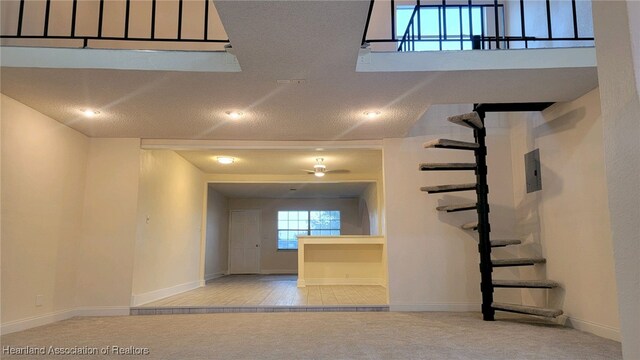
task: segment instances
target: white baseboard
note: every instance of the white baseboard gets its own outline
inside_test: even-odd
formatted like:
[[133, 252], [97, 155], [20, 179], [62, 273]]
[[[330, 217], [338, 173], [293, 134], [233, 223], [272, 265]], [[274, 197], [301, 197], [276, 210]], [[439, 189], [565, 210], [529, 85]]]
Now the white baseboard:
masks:
[[297, 274], [297, 269], [261, 269], [260, 274], [266, 274], [264, 275], [271, 274]]
[[217, 273], [205, 274], [205, 282], [211, 280], [222, 277], [226, 275], [227, 274], [223, 272], [219, 272]]
[[79, 308], [62, 310], [40, 315], [12, 321], [2, 324], [0, 328], [0, 333], [2, 335], [25, 330], [72, 318], [78, 316], [128, 316], [130, 312], [130, 308], [125, 306], [111, 307], [83, 307]]
[[133, 307], [138, 306], [174, 295], [188, 291], [200, 287], [204, 285], [204, 280], [198, 280], [173, 286], [144, 293], [131, 296], [131, 306]]
[[384, 285], [384, 279], [378, 278], [307, 278], [299, 281], [299, 285], [305, 286], [318, 285]]
[[581, 331], [588, 332], [601, 337], [621, 342], [621, 336], [620, 329], [616, 328], [606, 325], [599, 324], [589, 321], [575, 318], [569, 316], [566, 321], [564, 325]]
[[35, 327], [41, 326], [55, 322], [68, 319], [75, 316], [75, 309], [66, 309], [26, 318], [12, 321], [2, 324], [0, 332], [2, 335], [25, 330]]
[[417, 304], [395, 304], [391, 303], [390, 306], [390, 311], [407, 312], [458, 312], [481, 311], [481, 303], [439, 303]]

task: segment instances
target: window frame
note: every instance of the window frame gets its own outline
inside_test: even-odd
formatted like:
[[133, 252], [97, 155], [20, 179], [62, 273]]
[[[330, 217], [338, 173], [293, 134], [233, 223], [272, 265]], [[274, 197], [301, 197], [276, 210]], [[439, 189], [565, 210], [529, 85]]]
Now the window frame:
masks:
[[[277, 210], [277, 220], [276, 241], [277, 251], [297, 251], [298, 249], [297, 237], [302, 232], [304, 232], [306, 236], [341, 236], [342, 215], [340, 210]], [[312, 212], [325, 213], [330, 213], [327, 221], [331, 224], [335, 221], [338, 221], [338, 228], [334, 228], [330, 224], [330, 228], [314, 229], [312, 227]], [[295, 242], [296, 248], [280, 248], [280, 231], [285, 232], [297, 232]], [[291, 221], [297, 221], [299, 225], [301, 221], [306, 221], [306, 229], [302, 228], [290, 228], [289, 225]], [[291, 213], [297, 213], [295, 217], [298, 217], [300, 213], [306, 213], [306, 220], [292, 219], [294, 220], [288, 218]], [[337, 232], [337, 234], [332, 233], [324, 235], [319, 235], [311, 234], [315, 231], [320, 231]], [[287, 228], [280, 228], [281, 221], [287, 221]], [[281, 213], [287, 213], [287, 220], [282, 220], [281, 218]], [[282, 240], [290, 243], [294, 240]], [[333, 216], [333, 213], [337, 213], [337, 218]]]
[[[470, 34], [477, 35], [484, 34], [484, 30], [486, 18], [485, 12], [486, 12], [485, 6], [481, 4], [443, 5], [438, 4], [436, 5], [422, 6], [417, 10], [424, 19], [420, 26], [424, 28], [425, 24], [428, 23], [424, 17], [426, 15], [438, 20], [436, 25], [438, 33], [430, 33], [422, 34], [420, 38], [435, 40], [428, 42], [422, 42], [416, 41], [414, 46], [421, 48], [414, 51], [425, 51], [472, 50], [473, 41]], [[400, 19], [410, 13], [407, 23], [411, 18], [416, 5], [397, 5], [395, 11], [396, 22], [395, 37], [397, 40], [397, 46], [400, 46], [406, 30], [406, 24], [402, 28]], [[460, 20], [462, 28], [456, 27], [460, 32], [456, 31], [448, 34], [449, 40], [442, 37], [445, 31], [444, 27], [445, 7], [448, 19], [450, 14], [457, 13]], [[462, 20], [468, 18], [470, 12], [473, 19], [473, 29], [469, 29], [468, 22]], [[417, 34], [421, 34], [423, 29], [419, 29]], [[435, 14], [429, 15], [429, 12], [436, 12]], [[468, 14], [462, 15], [463, 10]], [[446, 30], [450, 30], [448, 25]], [[468, 40], [465, 36], [469, 36]]]

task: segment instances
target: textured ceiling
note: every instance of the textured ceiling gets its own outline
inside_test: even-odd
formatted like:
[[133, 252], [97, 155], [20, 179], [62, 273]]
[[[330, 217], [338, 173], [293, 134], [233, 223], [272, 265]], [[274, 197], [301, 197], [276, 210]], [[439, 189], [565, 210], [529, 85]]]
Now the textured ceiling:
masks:
[[[306, 150], [235, 150], [187, 151], [177, 151], [177, 153], [207, 174], [262, 174], [285, 175], [299, 175], [304, 174], [303, 170], [308, 169], [312, 170], [316, 158], [323, 158], [328, 171], [335, 170], [348, 170], [348, 174], [376, 174], [380, 172], [382, 167], [382, 155], [380, 150], [356, 150], [352, 149], [312, 151]], [[217, 164], [216, 156], [230, 156], [235, 158], [235, 163], [228, 165]], [[332, 174], [328, 173], [323, 179], [330, 180]], [[310, 180], [316, 179], [313, 175], [309, 175]]]
[[[357, 73], [354, 68], [370, 1], [218, 1], [216, 6], [242, 69], [240, 73], [214, 73], [16, 68], [2, 68], [2, 92], [90, 136], [103, 137], [133, 137], [164, 139], [289, 140], [322, 140], [377, 139], [404, 136], [415, 121], [420, 118], [431, 103], [454, 103], [570, 100], [597, 86], [595, 69], [571, 69], [390, 73]], [[79, 108], [97, 108], [102, 112], [98, 118], [86, 119], [80, 116]], [[306, 85], [276, 85], [276, 79], [307, 79]], [[375, 120], [364, 120], [363, 111], [380, 108], [382, 116]], [[241, 120], [230, 120], [224, 113], [229, 110], [240, 110], [246, 114]]]
[[371, 183], [361, 182], [343, 182], [339, 183], [246, 183], [242, 184], [234, 183], [222, 183], [210, 184], [209, 187], [230, 198], [348, 198], [359, 197]]

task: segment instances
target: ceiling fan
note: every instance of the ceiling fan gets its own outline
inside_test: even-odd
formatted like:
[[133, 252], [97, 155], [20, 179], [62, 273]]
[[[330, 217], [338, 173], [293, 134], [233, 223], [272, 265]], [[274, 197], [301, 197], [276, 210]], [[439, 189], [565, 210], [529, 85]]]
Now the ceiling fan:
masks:
[[337, 170], [327, 170], [326, 166], [323, 164], [324, 158], [316, 158], [316, 163], [313, 170], [302, 170], [304, 171], [311, 175], [315, 175], [317, 177], [322, 177], [326, 175], [324, 174], [331, 173], [348, 173], [351, 171], [343, 169]]

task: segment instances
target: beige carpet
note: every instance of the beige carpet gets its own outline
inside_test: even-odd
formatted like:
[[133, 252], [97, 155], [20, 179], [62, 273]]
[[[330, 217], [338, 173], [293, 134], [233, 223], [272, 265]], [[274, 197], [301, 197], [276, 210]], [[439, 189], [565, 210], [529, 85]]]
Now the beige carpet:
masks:
[[[1, 337], [2, 346], [34, 346], [76, 347], [86, 346], [100, 348], [110, 346], [149, 348], [149, 356], [113, 356], [122, 359], [359, 359], [622, 359], [620, 343], [608, 340], [586, 333], [534, 320], [525, 322], [518, 317], [511, 317], [495, 322], [482, 322], [478, 313], [250, 313], [191, 315], [175, 315], [77, 318]], [[71, 357], [55, 356], [2, 356], [2, 359], [62, 359]], [[107, 358], [99, 356], [75, 357], [83, 359]]]

